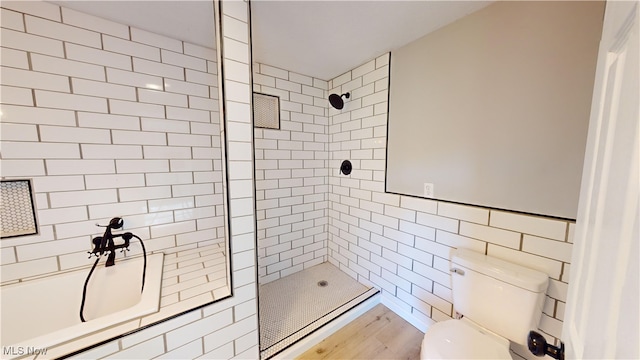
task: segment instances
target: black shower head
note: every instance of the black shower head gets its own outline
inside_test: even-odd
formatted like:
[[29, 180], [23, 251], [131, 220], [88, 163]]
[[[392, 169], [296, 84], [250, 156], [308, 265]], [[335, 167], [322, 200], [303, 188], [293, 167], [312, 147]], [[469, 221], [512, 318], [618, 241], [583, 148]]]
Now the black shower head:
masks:
[[351, 94], [347, 92], [347, 93], [340, 95], [335, 94], [331, 94], [329, 97], [330, 104], [336, 109], [341, 110], [344, 106], [344, 102], [342, 98], [343, 95], [346, 99], [349, 99], [350, 95]]

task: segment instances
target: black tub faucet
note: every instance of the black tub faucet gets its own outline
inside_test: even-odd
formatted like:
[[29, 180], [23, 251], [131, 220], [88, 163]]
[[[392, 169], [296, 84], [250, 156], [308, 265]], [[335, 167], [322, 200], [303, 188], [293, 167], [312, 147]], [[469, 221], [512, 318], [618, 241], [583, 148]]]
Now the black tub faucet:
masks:
[[[118, 217], [114, 217], [109, 222], [103, 235], [93, 238], [92, 242], [94, 246], [93, 250], [89, 252], [89, 257], [94, 256], [99, 257], [105, 254], [108, 254], [106, 265], [106, 267], [115, 265], [115, 250], [120, 249], [123, 251], [129, 250], [130, 239], [133, 237], [133, 233], [128, 232], [121, 234], [113, 234], [111, 230], [116, 230], [122, 228], [124, 222], [122, 218]], [[114, 238], [122, 237], [124, 242], [120, 244], [116, 245], [114, 239]]]
[[[98, 236], [92, 239], [93, 246], [93, 250], [88, 252], [90, 259], [93, 255], [97, 258], [94, 263], [85, 280], [79, 314], [82, 322], [86, 321], [83, 314], [89, 281], [102, 255], [107, 254], [108, 256], [105, 266], [108, 267], [115, 265], [115, 250], [122, 249], [121, 252], [128, 251], [130, 240], [135, 237], [140, 243], [143, 255], [143, 264], [141, 288], [141, 293], [144, 289], [146, 275], [147, 255], [144, 243], [141, 238], [135, 235], [130, 232], [126, 232], [121, 234], [113, 234], [112, 230], [122, 229], [124, 223], [123, 219], [119, 217], [112, 218], [107, 226], [103, 236]], [[114, 239], [122, 237], [123, 243], [116, 245]]]

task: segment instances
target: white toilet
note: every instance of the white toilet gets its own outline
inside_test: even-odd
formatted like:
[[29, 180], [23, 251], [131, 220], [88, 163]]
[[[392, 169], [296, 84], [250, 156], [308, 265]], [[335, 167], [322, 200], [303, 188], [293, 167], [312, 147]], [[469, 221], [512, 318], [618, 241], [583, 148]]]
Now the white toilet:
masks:
[[541, 272], [465, 249], [460, 248], [452, 251], [452, 259], [451, 263], [453, 303], [455, 311], [464, 316], [460, 319], [452, 319], [434, 324], [427, 329], [421, 348], [421, 359], [512, 359], [509, 349], [510, 345], [509, 340], [526, 346], [529, 331], [537, 330], [548, 284], [548, 276]]

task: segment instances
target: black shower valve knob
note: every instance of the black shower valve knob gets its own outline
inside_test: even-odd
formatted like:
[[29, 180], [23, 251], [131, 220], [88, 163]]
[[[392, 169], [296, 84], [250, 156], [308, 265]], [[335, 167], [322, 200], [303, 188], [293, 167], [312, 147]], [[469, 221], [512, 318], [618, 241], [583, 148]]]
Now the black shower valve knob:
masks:
[[351, 173], [352, 169], [352, 165], [350, 161], [348, 160], [344, 160], [341, 165], [340, 168], [340, 172], [345, 175], [349, 175]]

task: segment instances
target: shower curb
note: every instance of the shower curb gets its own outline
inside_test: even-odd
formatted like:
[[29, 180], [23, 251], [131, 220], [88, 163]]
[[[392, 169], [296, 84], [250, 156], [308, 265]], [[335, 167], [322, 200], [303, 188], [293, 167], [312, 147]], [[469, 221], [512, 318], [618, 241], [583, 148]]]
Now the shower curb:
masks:
[[336, 332], [351, 322], [377, 305], [381, 303], [381, 292], [374, 288], [371, 288], [376, 291], [366, 298], [334, 318], [327, 321], [309, 332], [308, 334], [304, 335], [291, 344], [275, 353], [268, 356], [263, 357], [263, 353], [267, 352], [269, 348], [261, 352], [261, 360], [276, 360], [293, 359], [299, 356], [323, 340]]

